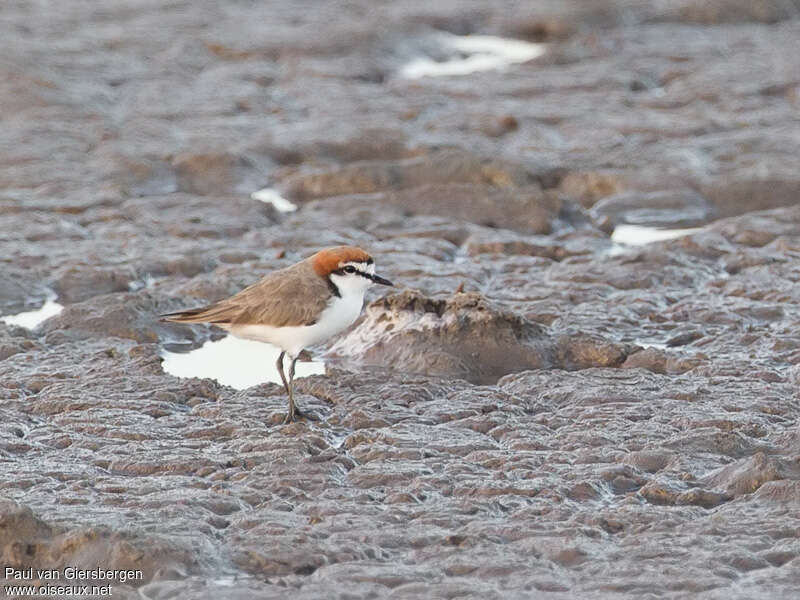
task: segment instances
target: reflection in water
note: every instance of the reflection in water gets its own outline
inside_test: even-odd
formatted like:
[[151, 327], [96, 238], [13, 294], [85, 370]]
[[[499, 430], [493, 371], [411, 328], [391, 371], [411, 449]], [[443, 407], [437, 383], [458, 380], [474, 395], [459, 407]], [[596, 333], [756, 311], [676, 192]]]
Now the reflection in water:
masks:
[[51, 298], [47, 299], [43, 306], [38, 309], [7, 316], [0, 318], [4, 322], [11, 325], [15, 325], [31, 329], [33, 329], [47, 319], [60, 313], [63, 308], [63, 306], [55, 301], [55, 295]]
[[611, 240], [616, 243], [635, 246], [640, 245], [687, 236], [699, 231], [703, 228], [665, 229], [634, 225], [618, 225], [614, 230], [611, 236]]
[[428, 57], [417, 57], [402, 67], [399, 74], [403, 77], [413, 79], [425, 77], [464, 75], [476, 72], [501, 69], [513, 64], [523, 63], [538, 57], [545, 53], [546, 45], [492, 36], [480, 35], [457, 36], [449, 33], [442, 33], [437, 37], [442, 48], [454, 51], [462, 55], [445, 61], [438, 62]]
[[290, 201], [282, 197], [277, 190], [270, 188], [265, 188], [252, 193], [251, 194], [251, 198], [262, 202], [272, 204], [277, 211], [282, 212], [292, 212], [297, 210], [297, 206]]
[[[264, 343], [240, 339], [232, 336], [228, 336], [218, 341], [208, 341], [199, 348], [187, 353], [177, 353], [164, 351], [162, 367], [165, 372], [177, 377], [194, 377], [215, 379], [220, 383], [240, 390], [266, 382], [282, 383], [275, 364], [280, 351], [277, 347]], [[307, 362], [298, 361], [296, 365], [296, 377], [301, 377], [325, 373], [325, 364], [319, 361]], [[283, 362], [288, 375], [289, 360]]]

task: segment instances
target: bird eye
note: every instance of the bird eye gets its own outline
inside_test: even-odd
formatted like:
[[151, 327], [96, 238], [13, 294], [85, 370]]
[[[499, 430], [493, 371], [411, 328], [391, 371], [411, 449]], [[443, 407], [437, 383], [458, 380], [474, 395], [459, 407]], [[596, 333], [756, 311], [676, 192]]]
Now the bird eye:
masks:
[[349, 265], [343, 268], [345, 273], [355, 273], [356, 271], [355, 267]]

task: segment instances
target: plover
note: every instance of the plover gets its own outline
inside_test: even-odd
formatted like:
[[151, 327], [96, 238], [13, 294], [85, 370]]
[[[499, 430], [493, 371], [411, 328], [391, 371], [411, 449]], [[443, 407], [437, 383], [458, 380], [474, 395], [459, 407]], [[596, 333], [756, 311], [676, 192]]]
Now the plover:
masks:
[[[325, 249], [293, 265], [270, 273], [256, 283], [228, 298], [204, 307], [161, 315], [162, 320], [185, 323], [210, 323], [229, 332], [236, 337], [273, 344], [281, 349], [276, 365], [288, 397], [288, 412], [283, 423], [290, 423], [303, 414], [296, 407], [293, 396], [293, 382], [296, 362], [302, 350], [322, 342], [349, 327], [358, 317], [362, 309], [365, 292], [374, 283], [391, 286], [392, 282], [375, 274], [375, 266], [372, 257], [362, 249], [350, 246], [339, 246]], [[291, 359], [287, 380], [283, 365], [286, 353]]]

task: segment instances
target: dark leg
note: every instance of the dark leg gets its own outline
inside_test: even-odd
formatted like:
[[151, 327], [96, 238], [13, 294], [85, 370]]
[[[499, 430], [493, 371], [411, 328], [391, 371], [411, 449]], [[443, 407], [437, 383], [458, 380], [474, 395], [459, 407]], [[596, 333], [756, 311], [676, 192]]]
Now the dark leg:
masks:
[[[295, 416], [295, 409], [293, 399], [292, 390], [289, 382], [287, 382], [283, 367], [283, 359], [286, 352], [282, 351], [279, 356], [276, 363], [277, 368], [289, 399], [288, 412], [284, 420], [284, 423], [288, 423], [293, 421]], [[290, 382], [292, 378], [290, 375]]]
[[278, 360], [277, 358], [276, 366], [286, 391], [288, 392], [288, 384], [284, 373], [283, 366], [283, 359], [286, 351], [282, 351], [279, 355]]
[[292, 420], [296, 417], [304, 418], [303, 417], [307, 416], [297, 408], [294, 402], [293, 395], [293, 382], [295, 374], [295, 364], [297, 360], [297, 357], [293, 357], [291, 361], [289, 368], [289, 372], [288, 376], [289, 380], [290, 396], [290, 407], [289, 409], [291, 417], [289, 418]]
[[295, 366], [298, 359], [298, 357], [294, 357], [291, 362], [289, 369], [289, 382], [290, 386], [293, 382], [293, 381], [295, 374]]
[[295, 373], [295, 364], [297, 359], [295, 356], [291, 361], [289, 368], [288, 379], [288, 386], [289, 402], [288, 413], [284, 423], [289, 423], [294, 421], [299, 417], [301, 418], [305, 415], [296, 407], [293, 396], [293, 381]]
[[295, 420], [295, 418], [305, 418], [311, 420], [318, 420], [317, 418], [308, 413], [303, 412], [295, 406], [293, 395], [293, 382], [295, 374], [295, 366], [298, 359], [296, 355], [291, 361], [289, 368], [288, 378], [289, 412], [285, 421], [285, 423], [291, 422]]

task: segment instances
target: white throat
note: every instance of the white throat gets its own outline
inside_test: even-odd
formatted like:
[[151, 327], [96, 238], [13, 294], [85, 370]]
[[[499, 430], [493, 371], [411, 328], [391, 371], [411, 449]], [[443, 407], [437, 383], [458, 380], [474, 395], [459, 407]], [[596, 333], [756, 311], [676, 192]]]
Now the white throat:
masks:
[[363, 277], [355, 275], [343, 275], [331, 274], [330, 278], [332, 282], [337, 288], [342, 299], [349, 298], [359, 298], [362, 303], [367, 289], [372, 285], [372, 281]]

